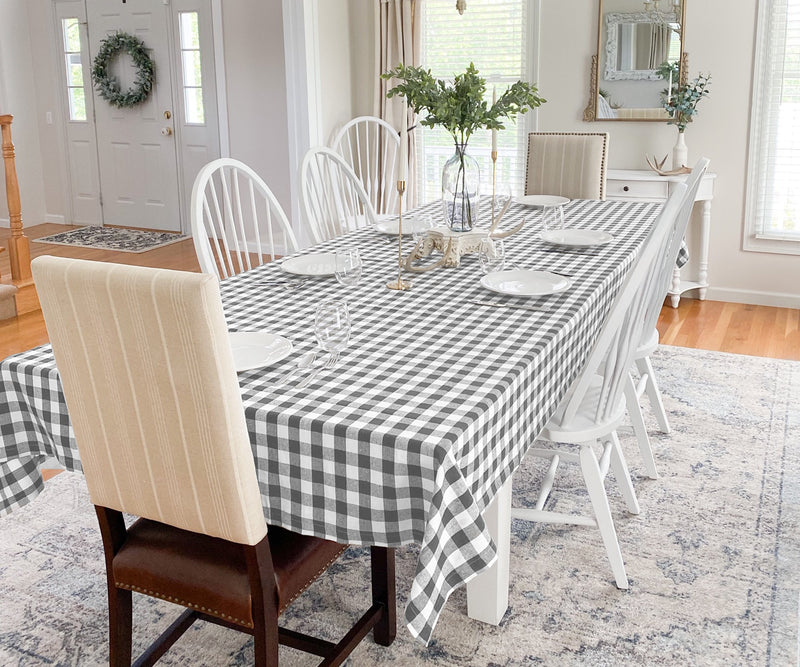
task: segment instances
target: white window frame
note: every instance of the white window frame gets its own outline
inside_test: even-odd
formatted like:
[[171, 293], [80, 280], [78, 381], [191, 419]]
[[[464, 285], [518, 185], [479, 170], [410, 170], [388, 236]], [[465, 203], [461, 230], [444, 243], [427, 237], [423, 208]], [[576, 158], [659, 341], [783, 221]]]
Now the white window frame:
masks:
[[748, 157], [743, 247], [745, 251], [765, 252], [781, 254], [800, 254], [800, 237], [794, 239], [759, 236], [758, 221], [758, 204], [761, 185], [761, 169], [766, 169], [767, 159], [764, 152], [768, 148], [769, 136], [765, 127], [768, 121], [768, 114], [766, 109], [768, 92], [772, 83], [767, 80], [769, 64], [769, 53], [773, 36], [770, 33], [773, 4], [785, 0], [759, 0], [758, 7], [753, 82], [753, 94], [751, 104], [750, 131]]

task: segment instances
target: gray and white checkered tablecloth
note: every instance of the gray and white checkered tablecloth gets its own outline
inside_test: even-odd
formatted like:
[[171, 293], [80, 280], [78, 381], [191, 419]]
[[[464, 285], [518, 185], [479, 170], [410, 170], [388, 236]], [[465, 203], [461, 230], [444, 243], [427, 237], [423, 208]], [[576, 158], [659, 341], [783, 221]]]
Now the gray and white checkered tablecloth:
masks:
[[[273, 366], [239, 374], [267, 523], [345, 543], [398, 546], [416, 541], [421, 549], [405, 617], [411, 633], [427, 643], [450, 592], [492, 563], [497, 555], [481, 514], [518, 464], [577, 374], [614, 297], [660, 206], [650, 203], [574, 201], [566, 206], [567, 225], [609, 231], [616, 237], [609, 245], [583, 250], [558, 250], [537, 239], [539, 212], [515, 206], [506, 214], [506, 227], [527, 216], [527, 226], [505, 242], [508, 259], [521, 267], [547, 269], [574, 276], [574, 287], [558, 295], [525, 299], [490, 293], [479, 284], [481, 273], [476, 256], [465, 257], [459, 269], [440, 269], [411, 277], [414, 287], [410, 292], [390, 291], [383, 285], [396, 276], [397, 245], [367, 229], [305, 251], [314, 252], [355, 245], [361, 249], [365, 269], [360, 286], [346, 289], [331, 278], [310, 281], [293, 291], [263, 282], [282, 274], [276, 262], [223, 282], [222, 297], [230, 330], [265, 330], [289, 337], [295, 346], [292, 356]], [[47, 455], [56, 457], [71, 471], [81, 467], [49, 345], [7, 358], [0, 365], [0, 512], [24, 503], [42, 488], [37, 468]], [[328, 297], [348, 299], [353, 323], [351, 342], [334, 369], [321, 372], [308, 387], [276, 386], [302, 353], [316, 348], [313, 326], [316, 305]], [[472, 305], [472, 299], [539, 306], [537, 311]]]

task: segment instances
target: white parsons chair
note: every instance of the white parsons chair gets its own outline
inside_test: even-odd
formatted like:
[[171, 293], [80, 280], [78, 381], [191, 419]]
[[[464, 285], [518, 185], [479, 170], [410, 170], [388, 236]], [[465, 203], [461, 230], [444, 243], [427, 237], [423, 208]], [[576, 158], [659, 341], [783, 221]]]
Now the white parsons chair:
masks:
[[[646, 305], [645, 300], [651, 281], [656, 280], [651, 268], [664, 254], [685, 187], [680, 183], [656, 221], [610, 310], [583, 369], [540, 436], [542, 440], [576, 446], [580, 450], [532, 446], [526, 454], [551, 459], [534, 507], [512, 508], [511, 517], [525, 520], [559, 524], [598, 526], [618, 588], [628, 589], [628, 582], [604, 483], [609, 466], [613, 471], [630, 513], [639, 514], [639, 506], [617, 435], [617, 429], [624, 419], [626, 407], [623, 391], [639, 339], [640, 325]], [[579, 463], [593, 511], [593, 515], [581, 515], [545, 509], [560, 461]], [[601, 447], [600, 458], [595, 452], [596, 445]]]
[[240, 273], [298, 249], [297, 241], [285, 213], [269, 187], [252, 168], [235, 159], [223, 158], [210, 162], [201, 169], [195, 180], [191, 198], [190, 213], [193, 241], [202, 272], [216, 275], [221, 279]]
[[591, 132], [531, 132], [528, 136], [525, 185], [525, 195], [558, 195], [573, 199], [605, 199], [608, 145], [609, 133]]
[[[213, 275], [41, 256], [31, 264], [90, 495], [98, 516], [105, 553], [109, 610], [110, 666], [131, 665], [132, 643], [132, 592], [170, 601], [186, 608], [135, 664], [152, 665], [198, 618], [253, 635], [256, 667], [278, 665], [278, 642], [328, 658], [323, 664], [340, 664], [371, 628], [377, 642], [388, 646], [395, 636], [394, 550], [372, 546], [373, 604], [338, 645], [278, 627], [278, 617], [290, 603], [337, 559], [347, 546], [267, 525], [217, 280]], [[140, 517], [127, 527], [122, 512]]]
[[347, 123], [336, 133], [330, 147], [341, 154], [361, 182], [377, 215], [396, 214], [398, 197], [395, 174], [400, 145], [399, 132], [383, 119], [372, 116], [358, 116]]
[[354, 171], [340, 154], [327, 147], [317, 147], [309, 150], [304, 157], [300, 169], [301, 202], [305, 220], [308, 225], [315, 243], [320, 243], [343, 235], [360, 228], [374, 225], [377, 219], [375, 211], [363, 186]]
[[678, 255], [691, 215], [697, 191], [709, 164], [708, 158], [701, 158], [686, 179], [686, 188], [675, 223], [669, 237], [666, 250], [657, 265], [657, 279], [652, 282], [650, 293], [646, 298], [646, 308], [643, 316], [639, 343], [634, 355], [634, 363], [639, 375], [638, 383], [630, 376], [625, 389], [627, 406], [647, 475], [654, 479], [658, 476], [655, 461], [640, 404], [641, 397], [646, 393], [662, 433], [669, 433], [670, 427], [650, 357], [659, 345], [659, 335], [656, 326], [660, 312], [668, 291]]

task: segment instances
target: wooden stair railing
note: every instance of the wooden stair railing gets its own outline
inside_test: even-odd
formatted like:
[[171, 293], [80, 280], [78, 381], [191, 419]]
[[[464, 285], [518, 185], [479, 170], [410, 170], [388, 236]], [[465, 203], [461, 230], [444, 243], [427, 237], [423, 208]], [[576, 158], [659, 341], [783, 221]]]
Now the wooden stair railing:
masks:
[[30, 265], [31, 261], [29, 239], [24, 235], [19, 190], [15, 161], [15, 153], [11, 134], [12, 114], [0, 115], [0, 130], [2, 138], [2, 152], [5, 174], [6, 196], [10, 222], [11, 235], [7, 249], [9, 256], [12, 282], [19, 290], [16, 297], [18, 314], [38, 309], [38, 299], [35, 293]]

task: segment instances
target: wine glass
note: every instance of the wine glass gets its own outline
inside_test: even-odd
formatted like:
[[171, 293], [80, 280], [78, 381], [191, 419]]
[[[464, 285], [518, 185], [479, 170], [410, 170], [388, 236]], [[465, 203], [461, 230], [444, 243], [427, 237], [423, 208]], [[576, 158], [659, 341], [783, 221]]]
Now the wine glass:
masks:
[[564, 228], [564, 215], [563, 206], [559, 205], [549, 205], [542, 208], [542, 231], [561, 230]]
[[349, 340], [351, 329], [349, 310], [345, 301], [332, 299], [323, 302], [318, 306], [315, 319], [314, 332], [320, 347], [331, 354], [333, 364], [341, 351], [347, 347]]
[[479, 260], [482, 270], [486, 274], [503, 270], [505, 263], [505, 250], [503, 240], [486, 237], [481, 240], [479, 247]]
[[428, 233], [433, 227], [433, 218], [429, 215], [424, 215], [422, 216], [416, 216], [409, 220], [409, 224], [412, 236], [415, 246], [419, 244], [419, 242], [425, 239]]
[[351, 287], [358, 285], [361, 280], [363, 265], [358, 248], [354, 247], [350, 247], [336, 251], [335, 260], [335, 276], [338, 282], [344, 286]]

